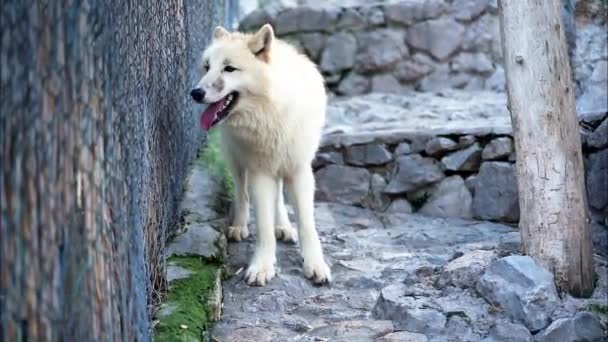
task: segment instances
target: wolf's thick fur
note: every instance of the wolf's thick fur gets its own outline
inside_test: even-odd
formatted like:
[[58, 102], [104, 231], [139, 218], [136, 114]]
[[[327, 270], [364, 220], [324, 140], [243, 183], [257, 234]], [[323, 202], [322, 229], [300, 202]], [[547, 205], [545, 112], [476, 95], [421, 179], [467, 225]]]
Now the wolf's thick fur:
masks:
[[[249, 192], [256, 212], [257, 246], [246, 273], [246, 282], [263, 286], [275, 275], [275, 260], [276, 238], [296, 242], [299, 235], [304, 263], [304, 274], [316, 283], [331, 281], [330, 269], [324, 260], [321, 246], [315, 226], [314, 213], [314, 179], [311, 167], [311, 162], [318, 148], [325, 119], [326, 96], [323, 78], [314, 64], [305, 56], [299, 53], [289, 44], [276, 38], [270, 25], [265, 25], [256, 34], [230, 33], [220, 27], [215, 28], [212, 42], [203, 55], [203, 77], [197, 86], [205, 90], [205, 102], [216, 102], [233, 92], [238, 92], [238, 99], [230, 114], [218, 127], [221, 131], [223, 151], [235, 181], [234, 220], [226, 233], [230, 239], [240, 241], [248, 236]], [[296, 209], [299, 233], [291, 226], [283, 199], [283, 182], [287, 188], [290, 200]], [[237, 69], [232, 72], [224, 72], [227, 63]]]

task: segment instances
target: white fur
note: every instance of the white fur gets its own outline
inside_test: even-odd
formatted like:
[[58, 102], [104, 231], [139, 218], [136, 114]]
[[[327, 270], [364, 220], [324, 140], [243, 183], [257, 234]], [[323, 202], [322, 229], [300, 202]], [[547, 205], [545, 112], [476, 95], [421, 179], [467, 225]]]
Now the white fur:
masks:
[[[275, 260], [276, 238], [295, 242], [298, 238], [289, 221], [283, 198], [283, 182], [287, 188], [290, 200], [296, 209], [305, 275], [317, 283], [330, 281], [330, 270], [324, 259], [314, 220], [314, 180], [311, 164], [319, 144], [322, 128], [325, 122], [326, 96], [323, 79], [316, 66], [287, 43], [275, 38], [271, 26], [265, 25], [255, 34], [230, 33], [220, 28], [215, 29], [213, 42], [203, 53], [203, 65], [209, 65], [209, 71], [204, 74], [199, 84], [206, 92], [205, 101], [214, 102], [234, 91], [241, 94], [230, 116], [218, 126], [221, 131], [223, 151], [234, 177], [236, 193], [233, 222], [226, 232], [229, 238], [238, 241], [247, 237], [248, 206], [250, 194], [256, 213], [258, 232], [257, 246], [246, 274], [248, 284], [265, 285], [275, 274]], [[238, 71], [230, 72], [222, 71], [224, 61], [228, 61]], [[224, 89], [213, 88], [219, 78], [223, 79]]]

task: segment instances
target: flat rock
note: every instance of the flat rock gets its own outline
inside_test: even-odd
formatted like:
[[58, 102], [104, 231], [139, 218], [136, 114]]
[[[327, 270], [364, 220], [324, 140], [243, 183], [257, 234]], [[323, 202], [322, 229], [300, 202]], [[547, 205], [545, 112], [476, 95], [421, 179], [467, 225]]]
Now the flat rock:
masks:
[[370, 187], [371, 202], [370, 207], [375, 210], [384, 211], [388, 207], [391, 202], [389, 197], [384, 194], [383, 191], [386, 186], [387, 182], [385, 178], [379, 174], [375, 173], [371, 176]]
[[452, 151], [458, 148], [458, 144], [449, 138], [443, 137], [436, 137], [429, 140], [425, 146], [425, 150], [426, 154], [432, 156], [436, 157], [441, 156], [447, 152]]
[[519, 207], [516, 174], [513, 165], [507, 162], [484, 162], [481, 166], [480, 170], [475, 181], [475, 195], [473, 199], [473, 212], [475, 217], [486, 220], [494, 220], [510, 222], [517, 222], [519, 219]]
[[403, 86], [395, 76], [391, 73], [386, 73], [373, 76], [371, 82], [371, 91], [379, 93], [386, 93], [401, 94], [406, 91], [407, 87]]
[[187, 223], [185, 226], [185, 232], [175, 237], [169, 244], [167, 248], [167, 255], [184, 256], [200, 256], [209, 259], [222, 259], [224, 256], [226, 241], [225, 235], [214, 228], [208, 223]]
[[319, 200], [336, 202], [348, 204], [364, 205], [369, 192], [370, 180], [371, 175], [366, 169], [337, 165], [329, 165], [315, 172], [316, 184], [316, 198]]
[[299, 41], [302, 46], [306, 52], [308, 56], [310, 56], [313, 60], [318, 61], [320, 57], [321, 52], [324, 49], [326, 41], [326, 36], [320, 33], [305, 33], [298, 36]]
[[438, 163], [433, 158], [424, 158], [419, 155], [407, 155], [396, 158], [396, 166], [390, 181], [385, 190], [387, 194], [397, 194], [415, 190], [437, 182], [445, 177]]
[[411, 142], [415, 139], [427, 137], [421, 148], [424, 149], [427, 140], [432, 136], [463, 135], [509, 135], [512, 131], [510, 117], [506, 107], [506, 95], [502, 94], [480, 91], [475, 92], [448, 90], [439, 95], [431, 93], [410, 92], [406, 95], [384, 94], [369, 94], [348, 98], [336, 98], [329, 103], [327, 113], [327, 123], [324, 129], [321, 146], [346, 146], [380, 141], [390, 144], [395, 144], [405, 141]]
[[446, 316], [439, 310], [431, 307], [430, 301], [427, 297], [406, 296], [407, 287], [403, 284], [394, 284], [386, 287], [382, 290], [373, 310], [374, 316], [383, 319], [389, 319], [393, 321], [396, 329], [414, 332], [439, 332], [444, 328], [447, 320]]
[[483, 160], [494, 160], [507, 159], [514, 151], [513, 142], [511, 138], [507, 137], [500, 137], [495, 139], [494, 139], [483, 148], [481, 156]]
[[214, 208], [220, 188], [219, 184], [215, 181], [209, 172], [203, 168], [198, 166], [193, 167], [187, 179], [184, 194], [180, 206], [180, 212], [183, 217], [188, 216], [192, 219], [199, 221], [207, 221], [216, 219], [220, 217]]
[[472, 218], [472, 196], [466, 186], [464, 180], [458, 175], [445, 178], [439, 183], [419, 212], [426, 215], [444, 217]]
[[397, 64], [394, 69], [394, 73], [397, 79], [404, 82], [412, 82], [418, 80], [434, 71], [436, 64], [427, 54], [420, 52], [416, 52], [409, 58], [407, 58]]
[[596, 315], [588, 312], [580, 312], [571, 318], [564, 318], [556, 320], [548, 327], [537, 335], [537, 341], [541, 342], [564, 341], [583, 341], [596, 342], [605, 341], [605, 335], [601, 324]]
[[347, 164], [358, 166], [376, 166], [383, 165], [392, 160], [392, 155], [383, 144], [368, 144], [364, 145], [355, 145], [347, 147], [345, 153], [345, 160]]
[[509, 256], [492, 262], [477, 283], [476, 289], [487, 301], [502, 308], [509, 317], [518, 322], [522, 323], [533, 332], [543, 329], [551, 323], [551, 315], [560, 302], [554, 283], [553, 275], [546, 270], [536, 265], [534, 261], [528, 256]]
[[458, 50], [463, 40], [465, 29], [463, 25], [449, 18], [439, 18], [417, 23], [411, 26], [407, 32], [407, 40], [408, 44], [418, 49], [428, 52], [439, 60], [444, 60]]
[[489, 264], [497, 259], [498, 255], [495, 251], [481, 250], [476, 250], [465, 253], [461, 256], [449, 262], [444, 268], [438, 281], [438, 285], [442, 287], [449, 286], [453, 286], [461, 288], [474, 288], [479, 278]]
[[292, 33], [318, 31], [330, 31], [334, 28], [338, 18], [338, 11], [330, 8], [314, 8], [311, 6], [294, 6], [285, 8], [278, 13], [274, 21], [274, 29], [277, 35], [282, 35]]
[[488, 74], [494, 71], [493, 63], [487, 55], [483, 53], [478, 53], [462, 52], [453, 59], [452, 64], [452, 70], [459, 72], [470, 72], [484, 74]]
[[341, 341], [345, 342], [352, 341], [370, 341], [379, 336], [392, 332], [394, 329], [393, 323], [389, 320], [356, 320], [352, 321], [342, 321], [318, 327], [306, 334], [312, 337], [327, 339], [333, 341]]
[[328, 38], [326, 42], [326, 47], [323, 51], [320, 62], [320, 69], [325, 72], [334, 73], [347, 69], [352, 68], [355, 62], [355, 58], [357, 47], [357, 42], [354, 36], [348, 33], [336, 33]]
[[441, 159], [442, 164], [446, 167], [447, 170], [454, 171], [478, 171], [481, 159], [481, 153], [482, 151], [478, 143], [476, 143], [466, 148], [452, 153], [446, 156]]

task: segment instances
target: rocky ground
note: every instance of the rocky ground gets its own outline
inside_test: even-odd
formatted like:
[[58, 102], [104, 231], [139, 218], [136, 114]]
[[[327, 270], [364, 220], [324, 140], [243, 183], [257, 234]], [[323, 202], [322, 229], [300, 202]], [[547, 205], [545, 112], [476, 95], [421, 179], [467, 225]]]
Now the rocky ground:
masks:
[[368, 209], [332, 203], [317, 203], [316, 210], [318, 229], [334, 278], [331, 286], [315, 287], [302, 275], [298, 246], [280, 244], [278, 250], [278, 275], [265, 287], [249, 287], [243, 280], [244, 270], [255, 245], [255, 235], [242, 243], [229, 243], [222, 318], [211, 331], [210, 336], [217, 341], [527, 341], [601, 341], [606, 338], [605, 329], [596, 314], [585, 311], [591, 304], [607, 305], [606, 260], [598, 259], [596, 264], [600, 279], [592, 299], [578, 300], [556, 292], [551, 274], [535, 265], [529, 257], [517, 255], [519, 244], [519, 231], [503, 224], [456, 219], [446, 219], [404, 214], [379, 214]]

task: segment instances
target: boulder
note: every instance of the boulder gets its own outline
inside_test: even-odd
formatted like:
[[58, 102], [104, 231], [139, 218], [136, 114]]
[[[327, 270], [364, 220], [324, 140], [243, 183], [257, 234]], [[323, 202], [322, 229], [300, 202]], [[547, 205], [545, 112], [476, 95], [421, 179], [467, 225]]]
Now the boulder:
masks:
[[476, 143], [466, 148], [452, 153], [446, 156], [441, 159], [442, 164], [446, 167], [447, 170], [454, 171], [478, 171], [481, 159], [481, 153], [482, 151], [478, 143]]
[[383, 144], [375, 143], [374, 144], [356, 145], [352, 145], [346, 148], [345, 159], [346, 163], [357, 166], [376, 166], [383, 165], [392, 160], [392, 155], [385, 147]]
[[409, 28], [407, 34], [407, 40], [408, 44], [417, 49], [429, 52], [434, 57], [439, 60], [445, 60], [458, 50], [463, 40], [465, 29], [463, 25], [449, 18], [440, 18], [417, 23]]
[[315, 173], [317, 191], [316, 196], [317, 200], [335, 202], [353, 205], [364, 205], [369, 192], [370, 180], [371, 175], [366, 169], [337, 165], [328, 165]]
[[352, 68], [355, 62], [355, 57], [357, 49], [357, 42], [354, 36], [348, 33], [336, 33], [328, 38], [326, 42], [326, 47], [321, 55], [320, 65], [320, 69], [325, 72], [331, 73], [335, 73], [343, 70]]
[[519, 207], [516, 174], [513, 165], [507, 162], [484, 162], [481, 166], [480, 170], [475, 181], [475, 195], [473, 199], [473, 209], [474, 217], [485, 220], [490, 220], [512, 222], [517, 222], [519, 219]]
[[389, 183], [384, 191], [389, 194], [398, 194], [416, 190], [439, 181], [445, 177], [439, 164], [433, 158], [424, 158], [417, 154], [415, 155], [407, 155], [398, 157], [395, 163], [395, 168]]
[[498, 254], [494, 251], [482, 250], [474, 250], [463, 254], [463, 255], [449, 262], [444, 268], [438, 280], [437, 284], [442, 287], [449, 286], [454, 286], [460, 288], [475, 288], [477, 281], [490, 263], [494, 261], [498, 258]]
[[494, 139], [483, 148], [481, 156], [483, 160], [492, 160], [507, 159], [514, 150], [513, 145], [513, 141], [508, 137], [500, 137], [495, 139]]
[[565, 341], [579, 341], [596, 342], [605, 341], [605, 336], [600, 322], [596, 315], [588, 312], [578, 312], [574, 317], [568, 318], [562, 318], [555, 321], [546, 329], [537, 335], [537, 341], [542, 342]]
[[481, 278], [477, 282], [476, 289], [488, 302], [501, 308], [513, 321], [522, 323], [534, 333], [548, 326], [551, 322], [551, 316], [559, 303], [559, 297], [555, 288], [553, 275], [548, 271], [540, 267], [528, 256], [515, 255], [500, 259], [490, 264]]
[[447, 217], [472, 218], [472, 196], [467, 188], [463, 179], [459, 176], [455, 175], [443, 179], [437, 186], [419, 212], [423, 214], [431, 216]]
[[373, 315], [378, 318], [392, 320], [396, 330], [404, 330], [417, 333], [436, 333], [441, 331], [445, 326], [447, 318], [440, 310], [429, 307], [429, 298], [412, 295], [406, 295], [407, 286], [403, 284], [394, 284], [386, 287], [382, 290], [378, 299], [372, 311]]

